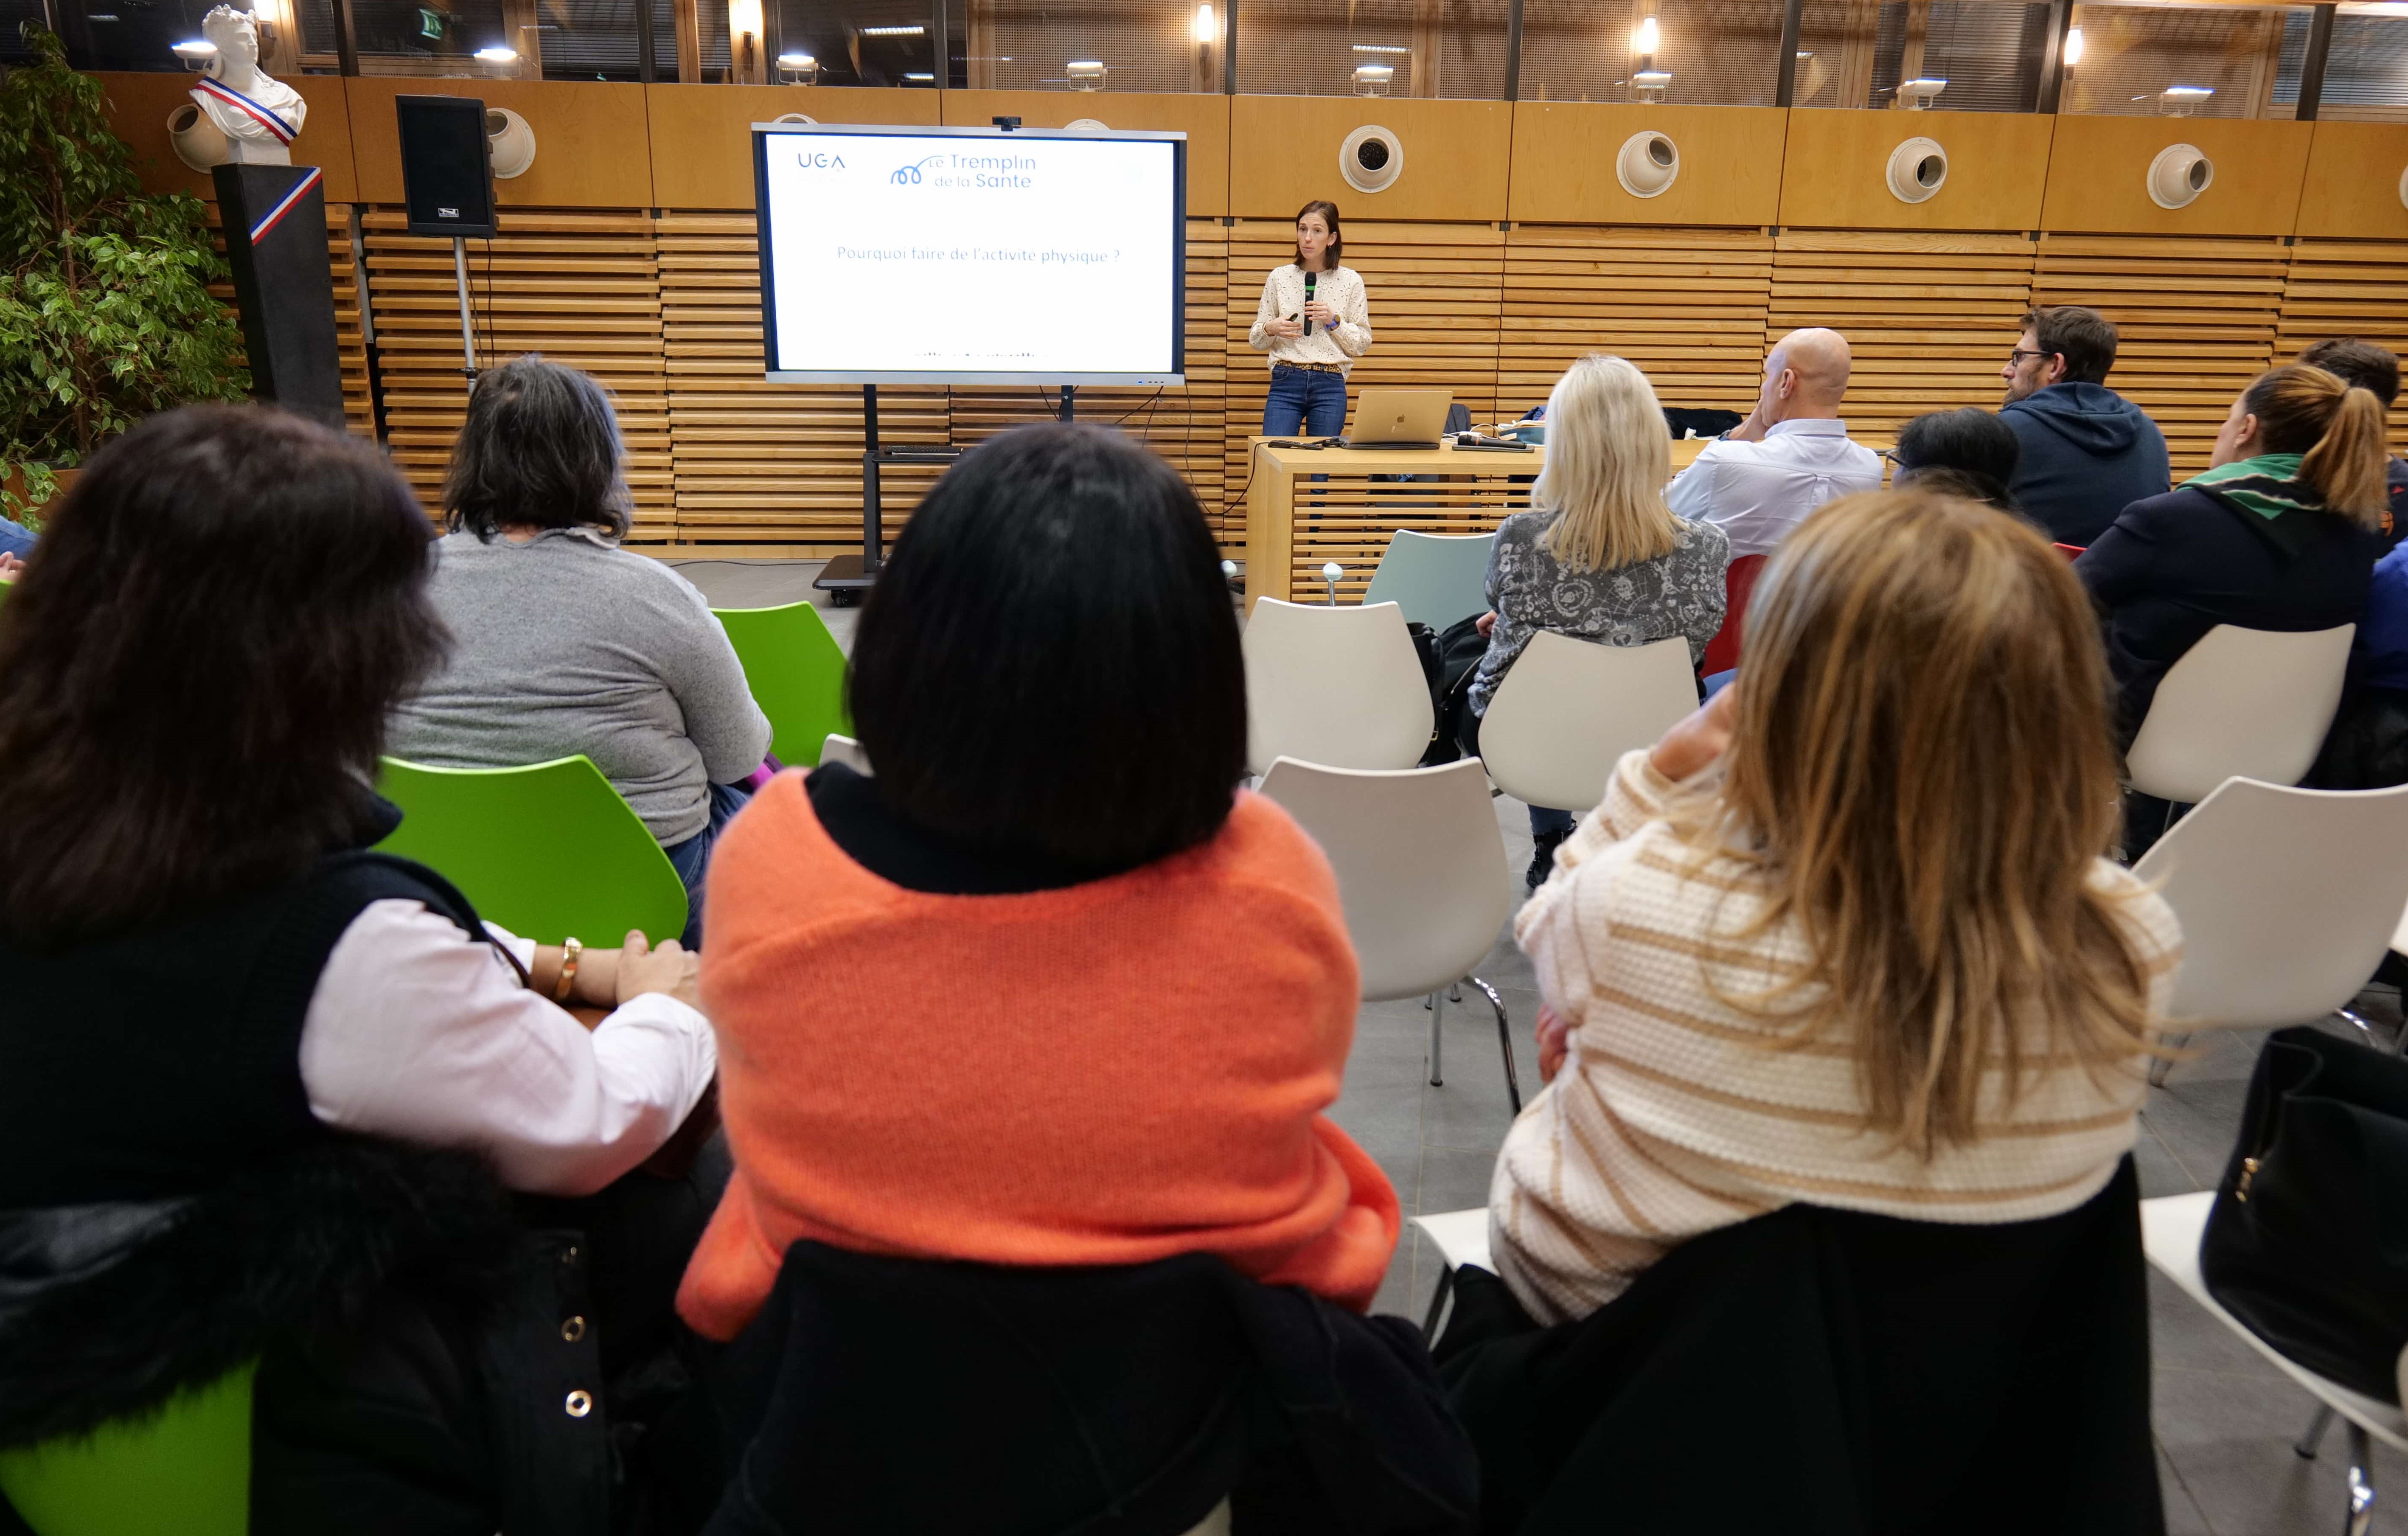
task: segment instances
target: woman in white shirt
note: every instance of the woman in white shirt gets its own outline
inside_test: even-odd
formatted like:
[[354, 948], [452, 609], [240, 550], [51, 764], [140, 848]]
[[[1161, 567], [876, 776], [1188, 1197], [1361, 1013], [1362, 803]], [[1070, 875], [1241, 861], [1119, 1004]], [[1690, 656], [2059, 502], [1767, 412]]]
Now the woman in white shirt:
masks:
[[1262, 431], [1268, 438], [1302, 433], [1313, 438], [1338, 437], [1345, 426], [1348, 374], [1372, 343], [1365, 286], [1359, 274], [1340, 265], [1343, 244], [1338, 208], [1326, 200], [1308, 202], [1297, 216], [1297, 256], [1268, 273], [1249, 337], [1252, 347], [1268, 353], [1271, 380]]

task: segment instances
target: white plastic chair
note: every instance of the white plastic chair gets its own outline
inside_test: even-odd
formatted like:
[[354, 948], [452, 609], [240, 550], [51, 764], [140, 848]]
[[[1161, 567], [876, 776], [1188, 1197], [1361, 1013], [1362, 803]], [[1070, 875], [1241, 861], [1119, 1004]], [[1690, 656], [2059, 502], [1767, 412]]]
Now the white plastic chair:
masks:
[[1518, 1114], [1521, 1105], [1507, 1012], [1496, 989], [1470, 971], [1495, 943], [1512, 904], [1504, 847], [1483, 767], [1476, 757], [1431, 768], [1376, 771], [1332, 768], [1283, 756], [1273, 763], [1260, 789], [1286, 809], [1321, 847], [1334, 868], [1367, 1001], [1426, 996], [1430, 1006], [1429, 1083], [1442, 1086], [1440, 1023], [1449, 987], [1467, 980], [1487, 997], [1495, 1012], [1512, 1108]]
[[2313, 764], [2338, 706], [2355, 624], [2313, 632], [2272, 632], [2218, 624], [2168, 669], [2127, 755], [2128, 778], [2135, 789], [2175, 804], [2200, 803], [2229, 778], [2244, 777], [2274, 784], [2296, 784]]
[[1617, 761], [1630, 749], [1651, 745], [1698, 707], [1698, 690], [1686, 639], [1677, 638], [1633, 647], [1617, 647], [1541, 630], [1511, 667], [1481, 723], [1479, 745], [1492, 779], [1506, 793], [1532, 806], [1584, 811], [1600, 802]]
[[[2132, 872], [2159, 887], [2181, 925], [2185, 946], [2170, 1011], [2174, 1021], [2188, 1029], [2290, 1026], [2338, 1013], [2373, 1044], [2372, 1029], [2346, 1008], [2377, 969], [2408, 905], [2408, 787], [2356, 792], [2305, 790], [2232, 778], [2210, 794], [2140, 860]], [[2169, 1063], [2162, 1058], [2151, 1067], [2151, 1082], [2162, 1084]]]
[[825, 738], [820, 758], [821, 764], [840, 763], [865, 777], [872, 776], [872, 770], [867, 754], [856, 739], [840, 734], [831, 733]]
[[1439, 1251], [1442, 1266], [1425, 1321], [1425, 1338], [1435, 1341], [1447, 1301], [1452, 1296], [1455, 1270], [1466, 1264], [1494, 1272], [1489, 1245], [1488, 1207], [1484, 1206], [1453, 1212], [1412, 1216], [1410, 1224], [1420, 1229]]
[[1394, 602], [1354, 607], [1304, 606], [1265, 597], [1256, 602], [1242, 637], [1249, 710], [1249, 767], [1260, 775], [1282, 754], [1315, 764], [1367, 769], [1404, 769], [1417, 764], [1427, 748], [1434, 722], [1428, 684], [1399, 609]]
[[1420, 622], [1439, 631], [1486, 610], [1485, 578], [1496, 535], [1435, 535], [1399, 529], [1394, 533], [1362, 600], [1367, 605], [1395, 600], [1408, 622]]
[[2373, 1512], [2370, 1437], [2408, 1453], [2408, 1419], [2400, 1408], [2367, 1397], [2296, 1364], [2272, 1348], [2231, 1315], [2209, 1294], [2198, 1261], [2202, 1236], [2215, 1197], [2214, 1190], [2143, 1200], [2141, 1212], [2144, 1252], [2151, 1262], [2209, 1313], [2258, 1352], [2319, 1401], [2316, 1413], [2294, 1451], [2311, 1460], [2336, 1413], [2348, 1422], [2348, 1512], [2344, 1536], [2366, 1536]]

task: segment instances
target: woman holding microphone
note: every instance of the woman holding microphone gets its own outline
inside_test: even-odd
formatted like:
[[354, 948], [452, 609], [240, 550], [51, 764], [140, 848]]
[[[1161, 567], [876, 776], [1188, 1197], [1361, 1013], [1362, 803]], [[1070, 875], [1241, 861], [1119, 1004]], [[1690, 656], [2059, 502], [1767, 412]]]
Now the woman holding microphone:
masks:
[[1249, 338], [1252, 347], [1270, 353], [1271, 380], [1263, 425], [1264, 436], [1276, 437], [1299, 432], [1319, 438], [1341, 434], [1346, 417], [1346, 378], [1353, 365], [1372, 344], [1365, 286], [1358, 273], [1340, 266], [1342, 242], [1338, 208], [1326, 200], [1307, 203], [1296, 218], [1297, 253], [1293, 263], [1278, 266], [1268, 274]]

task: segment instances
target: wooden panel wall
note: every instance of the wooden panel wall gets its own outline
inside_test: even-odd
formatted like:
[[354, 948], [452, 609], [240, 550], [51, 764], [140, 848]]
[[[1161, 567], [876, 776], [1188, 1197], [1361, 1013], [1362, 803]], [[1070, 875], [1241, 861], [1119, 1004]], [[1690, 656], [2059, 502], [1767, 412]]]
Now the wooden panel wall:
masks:
[[1564, 367], [1584, 352], [1606, 351], [1627, 358], [1644, 369], [1666, 406], [1747, 408], [1760, 376], [1774, 241], [1756, 230], [1519, 227], [1507, 239], [1498, 382], [1500, 415], [1518, 415], [1542, 401]]
[[[1289, 220], [1305, 202], [1318, 197], [1337, 201], [1347, 221], [1501, 221], [1508, 217], [1508, 174], [1512, 155], [1512, 108], [1506, 103], [1425, 99], [1289, 96], [1239, 96], [1232, 103], [1230, 139], [1231, 213], [1243, 218]], [[1366, 123], [1395, 131], [1404, 151], [1403, 166], [1395, 183], [1374, 195], [1353, 191], [1340, 175], [1339, 154], [1346, 136]]]
[[750, 125], [797, 111], [824, 123], [936, 125], [939, 121], [938, 93], [923, 90], [662, 83], [643, 87], [652, 179], [645, 201], [659, 208], [752, 211], [755, 202]]
[[[2027, 231], [2038, 227], [2054, 118], [1982, 112], [1801, 110], [1793, 112], [1785, 145], [1779, 223], [1789, 226], [1935, 230]], [[1913, 137], [1928, 137], [1943, 146], [1949, 172], [1940, 191], [1922, 203], [1902, 203], [1886, 185], [1886, 163], [1897, 146]]]
[[[1515, 223], [1628, 223], [1658, 227], [1707, 225], [1763, 226], [1779, 223], [1784, 138], [1791, 114], [1784, 109], [1524, 102], [1514, 108], [1509, 219]], [[1673, 141], [1682, 159], [1674, 184], [1650, 199], [1632, 195], [1618, 181], [1614, 165], [1623, 143], [1641, 131], [1659, 131]]]
[[2297, 218], [2296, 234], [2302, 237], [2408, 240], [2408, 205], [2399, 194], [2408, 172], [2408, 123], [2315, 122]]
[[[2294, 232], [2314, 124], [2274, 121], [2083, 116], [2058, 118], [2052, 143], [2046, 194], [2038, 228], [2119, 234], [2283, 236]], [[2160, 150], [2187, 142], [2206, 153], [2214, 166], [2214, 180], [2193, 203], [2179, 210], [2161, 209], [2147, 194], [2147, 169]]]
[[1229, 212], [1229, 96], [1213, 94], [1098, 93], [1031, 91], [950, 90], [940, 93], [943, 122], [953, 126], [987, 126], [996, 115], [1018, 115], [1028, 128], [1062, 128], [1074, 120], [1092, 118], [1114, 129], [1180, 131], [1188, 136], [1187, 212], [1190, 217], [1218, 217]]
[[[2310, 342], [2332, 337], [2354, 336], [2408, 355], [2408, 243], [2380, 243], [2301, 238], [2291, 250], [2279, 312], [2273, 361], [2289, 361]], [[2408, 402], [2390, 411], [2390, 441], [2394, 453], [2408, 454]]]
[[508, 108], [525, 117], [538, 143], [534, 163], [522, 177], [495, 181], [495, 200], [501, 208], [638, 208], [651, 203], [652, 180], [644, 87], [633, 83], [356, 77], [346, 79], [360, 201], [398, 206], [405, 197], [394, 97], [403, 94], [450, 94], [480, 98], [490, 108]]

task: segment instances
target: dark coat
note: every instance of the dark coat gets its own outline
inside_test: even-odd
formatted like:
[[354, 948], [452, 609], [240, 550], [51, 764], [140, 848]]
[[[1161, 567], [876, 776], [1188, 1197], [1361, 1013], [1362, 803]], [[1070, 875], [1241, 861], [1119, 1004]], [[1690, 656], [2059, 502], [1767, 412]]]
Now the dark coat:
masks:
[[[603, 1412], [572, 1418], [561, 1409], [568, 1390], [603, 1391], [598, 1328], [564, 1340], [561, 1318], [593, 1313], [580, 1232], [531, 1229], [475, 1157], [334, 1136], [199, 1195], [157, 1201], [0, 1213], [0, 1447], [35, 1443], [144, 1410], [255, 1358], [251, 1529], [259, 1533], [459, 1536], [580, 1536], [608, 1530], [615, 1461]], [[0, 1531], [13, 1518], [0, 1500]]]
[[2170, 460], [2161, 431], [2138, 407], [2099, 383], [2058, 383], [2005, 405], [1999, 415], [2016, 434], [2020, 452], [2007, 490], [2024, 514], [2045, 526], [2055, 540], [2076, 547], [2086, 547], [2130, 502], [2163, 494], [2170, 488]]
[[2360, 622], [2366, 610], [2377, 539], [2345, 517], [2320, 511], [2289, 511], [2271, 521], [2195, 485], [2134, 503], [2074, 562], [2073, 568], [2104, 613], [2107, 656], [2119, 696], [2118, 731], [2126, 742], [2138, 731], [2164, 673], [2216, 624], [2285, 632], [2315, 631]]
[[1456, 1311], [1437, 1350], [1440, 1371], [1482, 1457], [1483, 1530], [1497, 1536], [1598, 1536], [1684, 1530], [1862, 1536], [1947, 1531], [1959, 1536], [2158, 1536], [2164, 1529], [2151, 1432], [2147, 1307], [2132, 1163], [2128, 1157], [2105, 1191], [2073, 1212], [2045, 1220], [1988, 1226], [1923, 1223], [1798, 1204], [1692, 1240], [1647, 1270], [1623, 1296], [1583, 1320], [1541, 1329], [1493, 1274], [1458, 1270]]
[[1420, 1333], [1401, 1318], [1359, 1316], [1297, 1288], [1261, 1285], [1211, 1256], [1187, 1255], [1135, 1268], [1021, 1269], [874, 1257], [804, 1242], [790, 1248], [773, 1296], [715, 1371], [724, 1454], [735, 1471], [708, 1536], [966, 1532], [993, 1536], [1182, 1536], [1228, 1497], [1236, 1532], [1387, 1536], [1469, 1532], [1476, 1515], [1477, 1472], [1469, 1443], [1448, 1411]]

